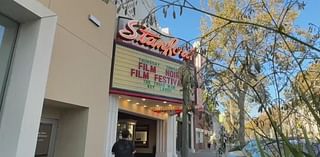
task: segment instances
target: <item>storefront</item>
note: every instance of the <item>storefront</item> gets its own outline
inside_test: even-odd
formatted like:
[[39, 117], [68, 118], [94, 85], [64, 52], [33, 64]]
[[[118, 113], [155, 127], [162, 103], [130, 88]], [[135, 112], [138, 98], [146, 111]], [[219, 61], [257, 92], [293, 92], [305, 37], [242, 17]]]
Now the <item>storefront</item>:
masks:
[[142, 25], [137, 21], [123, 18], [119, 18], [118, 25], [118, 32], [114, 48], [112, 72], [112, 78], [110, 82], [110, 104], [109, 122], [108, 126], [110, 129], [109, 136], [115, 138], [110, 141], [107, 148], [110, 151], [113, 144], [117, 139], [121, 137], [120, 128], [128, 128], [131, 132], [133, 141], [136, 145], [137, 152], [136, 157], [142, 157], [146, 156], [151, 157], [171, 157], [177, 155], [176, 149], [177, 127], [176, 114], [181, 112], [182, 108], [182, 96], [180, 78], [178, 70], [182, 63], [182, 59], [187, 60], [192, 58], [190, 53], [181, 48], [178, 48], [179, 41], [174, 38], [165, 38], [159, 33], [146, 26]]

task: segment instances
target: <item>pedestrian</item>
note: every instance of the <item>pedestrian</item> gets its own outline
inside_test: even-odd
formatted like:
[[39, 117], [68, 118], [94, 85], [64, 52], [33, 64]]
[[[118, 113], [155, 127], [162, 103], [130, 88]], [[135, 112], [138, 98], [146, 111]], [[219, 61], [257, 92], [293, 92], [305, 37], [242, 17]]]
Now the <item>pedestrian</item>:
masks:
[[217, 144], [216, 140], [213, 140], [213, 149], [216, 150]]
[[129, 131], [125, 129], [126, 130], [122, 130], [121, 135], [122, 133], [122, 138], [115, 143], [112, 148], [112, 152], [115, 156], [116, 157], [133, 157], [135, 153], [136, 152], [132, 141], [129, 140], [130, 131], [129, 133]]
[[210, 151], [213, 145], [214, 137], [214, 135], [211, 135], [209, 138], [208, 143], [208, 147]]
[[208, 145], [207, 143], [208, 147], [209, 151], [211, 148], [211, 141], [208, 141]]

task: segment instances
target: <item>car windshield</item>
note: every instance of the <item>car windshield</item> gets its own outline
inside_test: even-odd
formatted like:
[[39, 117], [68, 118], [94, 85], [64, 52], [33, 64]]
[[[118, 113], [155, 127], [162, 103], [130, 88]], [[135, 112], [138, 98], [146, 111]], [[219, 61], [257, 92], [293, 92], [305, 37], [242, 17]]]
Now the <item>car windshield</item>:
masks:
[[257, 141], [256, 140], [252, 140], [250, 141], [246, 144], [242, 150], [245, 152], [246, 152], [247, 155], [253, 157], [259, 157], [260, 155], [259, 149], [257, 143]]
[[[279, 147], [281, 152], [283, 155], [285, 148], [284, 148], [285, 146], [283, 141], [281, 141], [278, 143], [281, 145], [278, 146], [276, 141], [271, 141], [265, 142], [267, 141], [260, 141], [261, 145], [264, 152], [270, 156], [274, 157], [278, 157], [280, 156], [279, 152]], [[247, 155], [248, 156], [255, 157], [259, 157], [261, 156], [260, 151], [258, 147], [257, 142], [256, 140], [251, 140], [253, 141], [249, 141], [243, 148], [242, 151], [244, 151]], [[294, 140], [290, 140], [288, 141], [296, 147], [299, 147], [300, 150], [307, 153], [308, 151], [304, 140], [298, 140], [300, 141]], [[315, 155], [319, 155], [320, 157], [320, 144], [313, 143], [312, 145]]]

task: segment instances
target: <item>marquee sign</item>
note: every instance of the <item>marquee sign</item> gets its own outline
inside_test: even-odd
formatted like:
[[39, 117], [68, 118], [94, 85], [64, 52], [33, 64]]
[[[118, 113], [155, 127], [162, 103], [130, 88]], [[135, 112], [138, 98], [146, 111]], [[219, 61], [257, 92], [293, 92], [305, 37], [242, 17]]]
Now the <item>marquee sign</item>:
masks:
[[131, 42], [130, 44], [147, 49], [152, 51], [156, 51], [161, 54], [167, 56], [173, 57], [177, 56], [182, 59], [185, 60], [192, 60], [194, 51], [194, 49], [192, 49], [188, 51], [181, 47], [178, 47], [179, 40], [175, 38], [168, 38], [161, 36], [161, 34], [154, 31], [150, 28], [149, 29], [146, 25], [142, 25], [139, 21], [135, 20], [126, 20], [127, 22], [125, 25], [121, 18], [120, 17], [119, 22], [119, 28], [118, 35], [119, 39], [123, 40], [124, 41]]
[[181, 65], [181, 63], [172, 61], [158, 56], [153, 55], [153, 53], [148, 53], [127, 47], [120, 44], [116, 44], [115, 48], [113, 64], [113, 74], [111, 82], [111, 93], [118, 94], [127, 93], [134, 94], [132, 96], [138, 96], [147, 98], [151, 96], [151, 97], [156, 98], [165, 98], [164, 100], [168, 101], [168, 97], [170, 99], [177, 100], [177, 102], [181, 102], [182, 98], [181, 85], [180, 81], [180, 77], [178, 73], [178, 69]]

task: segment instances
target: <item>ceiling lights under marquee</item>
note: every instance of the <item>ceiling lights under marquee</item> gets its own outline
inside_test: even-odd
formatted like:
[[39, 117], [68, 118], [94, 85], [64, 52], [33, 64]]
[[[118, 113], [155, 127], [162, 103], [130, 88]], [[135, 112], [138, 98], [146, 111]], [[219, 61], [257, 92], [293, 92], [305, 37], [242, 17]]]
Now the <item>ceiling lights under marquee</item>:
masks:
[[175, 105], [173, 106], [174, 105], [168, 106], [170, 105], [166, 106], [152, 107], [149, 108], [154, 112], [160, 113], [163, 112], [168, 113], [170, 115], [180, 114], [182, 112], [182, 108], [181, 104], [180, 106]]
[[[122, 96], [120, 102], [122, 104], [133, 105], [138, 108], [146, 110], [149, 110], [158, 114], [162, 114], [166, 113], [171, 116], [176, 114], [180, 114], [182, 112], [182, 108], [181, 104], [169, 103], [168, 104], [158, 101], [146, 99], [137, 98], [128, 96]], [[131, 101], [128, 101], [129, 100]]]

